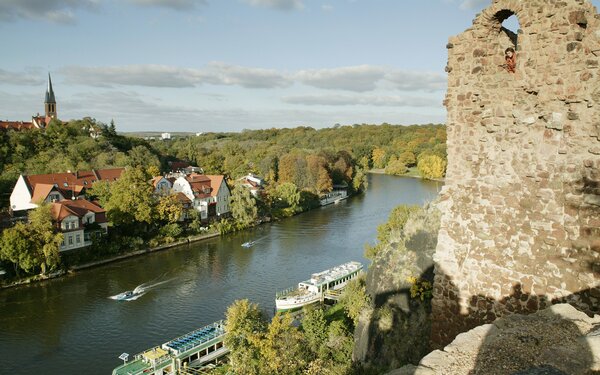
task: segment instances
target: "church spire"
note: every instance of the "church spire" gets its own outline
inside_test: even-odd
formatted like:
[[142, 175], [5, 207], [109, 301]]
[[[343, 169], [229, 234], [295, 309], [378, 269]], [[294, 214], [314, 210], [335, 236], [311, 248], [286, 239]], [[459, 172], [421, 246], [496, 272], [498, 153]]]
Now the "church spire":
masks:
[[48, 84], [44, 102], [45, 106], [45, 113], [47, 118], [57, 118], [57, 113], [55, 96], [53, 91], [51, 77], [49, 72], [48, 75]]

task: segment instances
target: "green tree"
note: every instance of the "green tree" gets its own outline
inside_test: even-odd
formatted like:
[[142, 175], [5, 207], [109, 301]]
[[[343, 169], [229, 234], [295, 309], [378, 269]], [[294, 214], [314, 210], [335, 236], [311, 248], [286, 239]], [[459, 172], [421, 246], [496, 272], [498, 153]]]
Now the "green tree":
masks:
[[41, 268], [42, 274], [45, 274], [47, 270], [51, 270], [57, 267], [60, 261], [59, 251], [63, 238], [63, 234], [58, 232], [54, 225], [51, 210], [51, 205], [45, 203], [40, 205], [29, 213], [29, 223], [30, 237], [36, 250]]
[[445, 174], [446, 167], [447, 161], [436, 155], [428, 155], [420, 158], [417, 165], [418, 170], [420, 174], [423, 178], [430, 179], [442, 178]]
[[358, 167], [352, 181], [352, 186], [353, 190], [357, 192], [361, 192], [366, 190], [368, 186], [368, 181], [367, 176], [363, 169], [359, 168]]
[[87, 194], [89, 198], [98, 200], [99, 204], [104, 208], [110, 200], [111, 196], [111, 187], [109, 182], [105, 180], [100, 180], [95, 182], [94, 182], [91, 189], [87, 190]]
[[366, 285], [365, 276], [363, 275], [348, 282], [340, 299], [340, 302], [343, 306], [346, 313], [352, 320], [354, 324], [358, 324], [358, 320], [361, 311], [369, 305], [369, 297], [366, 292]]
[[394, 156], [390, 158], [390, 159], [387, 166], [386, 165], [385, 172], [386, 174], [395, 175], [404, 175], [407, 171], [408, 173], [408, 169], [404, 163], [403, 163]]
[[305, 308], [305, 315], [302, 321], [302, 328], [310, 349], [313, 353], [318, 354], [321, 347], [325, 342], [327, 337], [327, 323], [324, 312], [321, 308]]
[[285, 207], [289, 207], [292, 211], [296, 212], [299, 207], [300, 199], [300, 193], [296, 185], [292, 183], [287, 182], [278, 185], [275, 190], [276, 199], [283, 203]]
[[230, 207], [231, 213], [237, 224], [242, 228], [248, 227], [255, 223], [258, 217], [258, 210], [256, 200], [252, 195], [249, 189], [237, 182], [233, 189], [230, 198]]
[[408, 167], [412, 167], [412, 166], [416, 165], [416, 159], [415, 154], [409, 151], [405, 151], [398, 156], [398, 161], [402, 163]]
[[149, 224], [153, 221], [155, 205], [154, 190], [153, 186], [148, 182], [149, 177], [141, 167], [126, 169], [118, 180], [110, 184], [110, 197], [105, 207], [108, 214], [109, 219], [116, 225], [139, 223], [144, 222]]
[[134, 167], [147, 167], [154, 166], [160, 170], [160, 162], [157, 156], [147, 147], [142, 145], [139, 145], [132, 148], [128, 153], [129, 160], [128, 165]]
[[37, 265], [33, 250], [33, 245], [29, 235], [29, 231], [27, 227], [24, 223], [18, 222], [12, 227], [4, 230], [0, 239], [0, 258], [10, 262], [13, 264], [15, 273], [18, 277], [20, 268], [27, 271], [33, 268]]

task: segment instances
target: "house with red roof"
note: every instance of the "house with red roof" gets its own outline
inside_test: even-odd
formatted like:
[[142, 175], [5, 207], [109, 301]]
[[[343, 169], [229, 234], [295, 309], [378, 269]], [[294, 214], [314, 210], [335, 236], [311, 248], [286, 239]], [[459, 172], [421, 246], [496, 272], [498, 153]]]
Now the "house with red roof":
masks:
[[42, 202], [61, 202], [67, 200], [71, 200], [83, 197], [86, 189], [90, 188], [95, 181], [106, 181], [110, 182], [115, 181], [119, 178], [124, 170], [124, 168], [113, 168], [111, 169], [100, 169], [96, 170], [59, 173], [32, 175], [20, 175], [10, 196], [10, 209], [14, 216], [23, 216], [27, 211], [35, 208]]
[[66, 251], [81, 248], [92, 244], [92, 240], [95, 235], [107, 233], [108, 224], [106, 216], [106, 211], [97, 204], [84, 199], [77, 199], [73, 200], [64, 200], [51, 203], [51, 212], [57, 229], [63, 233], [63, 241], [60, 246], [60, 251]]
[[178, 177], [173, 184], [173, 192], [182, 193], [191, 201], [191, 207], [200, 212], [201, 220], [207, 220], [216, 219], [228, 214], [230, 209], [229, 204], [230, 191], [223, 175], [208, 175], [193, 173], [188, 175]]
[[255, 197], [258, 197], [264, 190], [265, 182], [262, 178], [250, 173], [246, 176], [241, 177], [238, 181], [245, 187], [250, 190], [251, 194]]

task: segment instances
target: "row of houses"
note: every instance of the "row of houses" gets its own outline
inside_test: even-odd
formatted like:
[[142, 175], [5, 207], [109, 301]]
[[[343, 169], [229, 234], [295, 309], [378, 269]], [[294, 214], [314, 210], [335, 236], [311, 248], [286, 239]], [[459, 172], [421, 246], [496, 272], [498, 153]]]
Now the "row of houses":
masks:
[[[61, 251], [73, 250], [90, 245], [93, 237], [99, 233], [107, 233], [108, 227], [106, 212], [98, 202], [88, 200], [86, 192], [97, 181], [113, 182], [120, 178], [125, 168], [114, 168], [85, 171], [32, 175], [20, 175], [10, 196], [10, 207], [12, 216], [16, 218], [25, 218], [29, 210], [33, 209], [43, 202], [50, 204], [53, 218], [57, 227], [64, 235], [64, 240], [60, 247]], [[206, 175], [195, 172], [181, 173], [156, 177], [151, 180], [157, 196], [174, 194], [184, 207], [184, 213], [180, 220], [189, 218], [189, 211], [193, 209], [199, 212], [202, 221], [207, 222], [229, 215], [230, 193], [224, 175]]]

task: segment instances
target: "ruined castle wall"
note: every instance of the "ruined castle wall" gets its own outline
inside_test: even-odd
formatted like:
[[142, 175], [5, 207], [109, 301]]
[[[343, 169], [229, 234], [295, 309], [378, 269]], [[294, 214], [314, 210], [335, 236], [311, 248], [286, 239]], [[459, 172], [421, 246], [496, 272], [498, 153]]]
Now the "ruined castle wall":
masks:
[[[556, 302], [567, 301], [586, 311], [598, 311], [600, 300], [600, 95], [600, 19], [595, 8], [586, 0], [494, 0], [491, 6], [478, 15], [470, 29], [448, 41], [448, 89], [446, 97], [449, 165], [440, 205], [443, 215], [435, 257], [436, 271], [433, 304], [433, 322], [432, 342], [438, 347], [448, 343], [459, 333], [507, 314], [534, 312]], [[502, 22], [514, 13], [521, 27], [517, 40], [517, 65], [515, 74], [504, 69], [504, 50], [513, 44], [514, 38], [501, 27]]]

